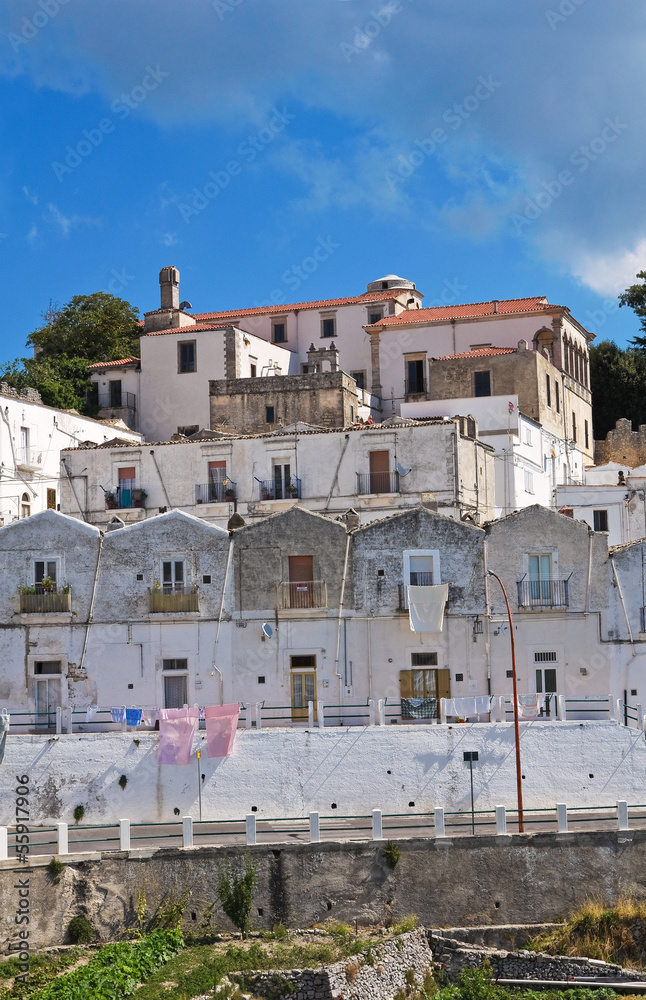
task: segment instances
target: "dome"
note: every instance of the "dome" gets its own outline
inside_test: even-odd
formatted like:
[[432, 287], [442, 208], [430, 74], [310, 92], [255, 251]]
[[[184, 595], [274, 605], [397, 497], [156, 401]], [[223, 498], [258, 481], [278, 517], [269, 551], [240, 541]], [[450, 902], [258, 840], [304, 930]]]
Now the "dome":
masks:
[[389, 274], [375, 281], [370, 282], [367, 286], [367, 291], [370, 292], [394, 289], [405, 289], [416, 290], [415, 284], [409, 280], [405, 279], [393, 274]]

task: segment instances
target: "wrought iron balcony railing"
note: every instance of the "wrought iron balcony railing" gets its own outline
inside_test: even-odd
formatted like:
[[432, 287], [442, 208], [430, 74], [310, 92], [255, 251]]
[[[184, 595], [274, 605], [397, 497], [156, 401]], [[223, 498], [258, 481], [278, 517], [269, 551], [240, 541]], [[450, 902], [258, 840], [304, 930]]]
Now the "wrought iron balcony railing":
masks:
[[296, 499], [301, 499], [302, 482], [300, 478], [296, 476], [291, 476], [287, 481], [278, 479], [265, 481], [257, 480], [259, 487], [259, 496], [260, 500]]
[[517, 582], [519, 608], [556, 607], [569, 607], [569, 578], [564, 580], [545, 579], [541, 580], [528, 580], [524, 578]]
[[237, 497], [237, 484], [233, 481], [227, 478], [226, 482], [214, 482], [203, 484], [197, 484], [195, 487], [195, 504], [233, 502]]
[[357, 474], [357, 493], [361, 495], [387, 493], [398, 493], [400, 489], [399, 476], [398, 472], [374, 472], [365, 474]]
[[405, 381], [405, 391], [406, 395], [413, 394], [424, 394], [427, 392], [426, 379], [422, 377], [422, 378], [409, 379]]
[[278, 609], [291, 609], [327, 608], [327, 587], [325, 581], [313, 581], [291, 582], [282, 581], [278, 586]]
[[131, 485], [126, 485], [127, 481], [122, 481], [119, 486], [110, 491], [106, 491], [105, 496], [106, 509], [123, 509], [136, 507], [141, 508], [145, 506], [144, 502], [148, 495], [146, 490], [135, 487], [133, 480]]

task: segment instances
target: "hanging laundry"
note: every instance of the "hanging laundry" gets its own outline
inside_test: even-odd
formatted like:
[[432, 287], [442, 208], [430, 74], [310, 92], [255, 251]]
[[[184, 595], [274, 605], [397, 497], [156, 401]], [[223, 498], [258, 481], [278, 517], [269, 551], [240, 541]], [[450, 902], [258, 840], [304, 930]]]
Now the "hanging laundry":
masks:
[[168, 764], [185, 766], [190, 763], [193, 738], [199, 719], [199, 709], [160, 709], [159, 714], [160, 737], [157, 756], [158, 765]]
[[521, 719], [533, 719], [538, 716], [540, 707], [541, 695], [534, 693], [518, 695], [519, 715]]
[[125, 718], [125, 707], [120, 706], [118, 707], [112, 707], [110, 710], [112, 722], [117, 723], [122, 723]]
[[10, 715], [4, 708], [0, 714], [0, 764], [3, 762], [7, 737], [9, 732], [10, 724]]
[[158, 717], [158, 712], [154, 709], [142, 709], [142, 718], [141, 722], [142, 726], [145, 726], [150, 728], [154, 727]]
[[136, 727], [141, 725], [142, 717], [142, 709], [133, 707], [125, 709], [125, 715], [126, 725], [132, 727]]
[[206, 707], [204, 713], [206, 722], [207, 754], [208, 758], [229, 756], [232, 752], [237, 728], [240, 707], [238, 703], [220, 706]]
[[98, 711], [98, 705], [91, 705], [86, 707], [85, 714], [85, 723], [91, 723], [94, 717]]
[[417, 587], [419, 586], [407, 586], [407, 595], [409, 607], [409, 618], [411, 630], [415, 632], [433, 632], [442, 631], [445, 604], [448, 597], [448, 583], [444, 585]]

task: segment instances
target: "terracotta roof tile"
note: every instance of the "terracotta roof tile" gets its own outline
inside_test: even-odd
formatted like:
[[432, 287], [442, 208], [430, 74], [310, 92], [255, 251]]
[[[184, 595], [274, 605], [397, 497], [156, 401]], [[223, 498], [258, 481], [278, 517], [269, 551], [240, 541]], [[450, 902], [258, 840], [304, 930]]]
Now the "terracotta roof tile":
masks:
[[561, 308], [550, 303], [546, 297], [541, 296], [527, 298], [482, 302], [478, 303], [462, 304], [407, 310], [395, 316], [389, 316], [379, 322], [378, 326], [397, 326], [405, 324], [421, 324], [440, 321], [449, 321], [453, 319], [478, 317], [540, 311], [548, 307], [553, 308]]
[[139, 364], [141, 359], [132, 357], [131, 357], [105, 362], [99, 362], [88, 366], [88, 370], [118, 367], [133, 363]]
[[509, 354], [517, 352], [517, 348], [507, 348], [489, 347], [487, 348], [479, 348], [466, 352], [432, 358], [432, 360], [438, 361], [447, 360], [470, 358], [484, 357]]

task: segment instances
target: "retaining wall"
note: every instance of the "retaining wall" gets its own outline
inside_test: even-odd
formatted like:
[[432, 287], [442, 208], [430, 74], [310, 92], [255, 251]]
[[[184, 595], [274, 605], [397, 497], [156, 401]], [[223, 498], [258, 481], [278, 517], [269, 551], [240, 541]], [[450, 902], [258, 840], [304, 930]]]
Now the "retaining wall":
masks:
[[[431, 812], [437, 805], [451, 811], [470, 809], [470, 773], [462, 751], [478, 751], [479, 759], [472, 769], [476, 810], [491, 810], [499, 803], [515, 809], [516, 791], [513, 727], [511, 723], [239, 731], [231, 757], [208, 759], [204, 750], [198, 771], [195, 755], [187, 767], [156, 765], [158, 733], [132, 733], [8, 736], [0, 776], [0, 826], [15, 822], [15, 776], [30, 775], [30, 822], [71, 821], [74, 808], [83, 804], [85, 823], [116, 822], [124, 816], [135, 822], [173, 822], [177, 815], [198, 816], [198, 773], [202, 773], [202, 814], [204, 819], [235, 819], [255, 811], [258, 819], [305, 816], [312, 810], [328, 816], [335, 807], [338, 815], [369, 815], [374, 807], [389, 813]], [[608, 722], [523, 722], [520, 727], [525, 808], [552, 808], [558, 800], [572, 806], [614, 806], [618, 799], [641, 804], [646, 784], [646, 744], [643, 733]], [[204, 733], [197, 733], [193, 747], [204, 746]]]
[[[137, 902], [145, 896], [147, 912], [152, 915], [159, 905], [186, 892], [185, 930], [198, 928], [207, 907], [216, 900], [219, 867], [224, 857], [241, 859], [247, 851], [257, 861], [258, 873], [252, 921], [258, 929], [270, 929], [278, 922], [290, 927], [307, 927], [330, 918], [373, 925], [414, 912], [426, 926], [502, 924], [557, 920], [593, 896], [610, 907], [621, 894], [646, 901], [646, 831], [468, 837], [400, 840], [401, 857], [394, 870], [388, 867], [381, 842], [358, 842], [257, 846], [245, 849], [208, 847], [188, 849], [144, 850], [63, 859], [65, 867], [57, 885], [46, 868], [49, 859], [33, 856], [28, 864], [19, 866], [13, 861], [0, 862], [0, 926], [6, 942], [18, 931], [13, 919], [20, 904], [18, 882], [28, 878], [31, 942], [36, 948], [63, 943], [68, 921], [78, 913], [87, 915], [103, 940], [114, 939], [135, 923]], [[215, 926], [232, 930], [224, 915], [215, 913]]]

